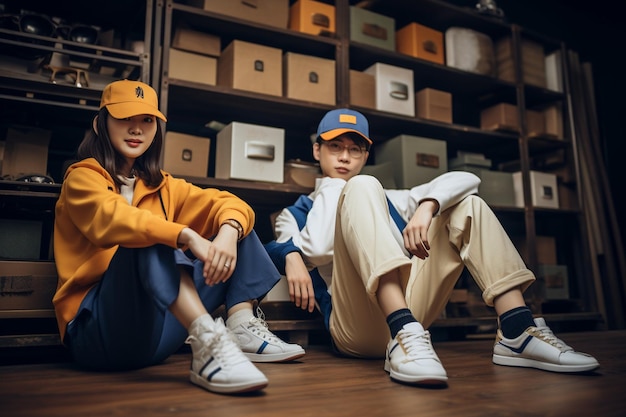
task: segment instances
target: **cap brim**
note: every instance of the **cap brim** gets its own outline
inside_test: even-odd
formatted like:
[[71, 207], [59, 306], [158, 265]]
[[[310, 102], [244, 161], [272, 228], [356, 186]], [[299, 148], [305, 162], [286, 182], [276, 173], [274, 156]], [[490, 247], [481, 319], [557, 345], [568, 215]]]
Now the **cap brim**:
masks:
[[135, 102], [131, 103], [118, 103], [105, 105], [107, 109], [112, 116], [117, 119], [122, 119], [132, 117], [139, 115], [144, 114], [152, 115], [161, 119], [167, 123], [167, 118], [157, 109], [152, 106]]
[[373, 144], [372, 140], [358, 131], [353, 129], [345, 128], [338, 128], [336, 129], [330, 130], [319, 135], [324, 140], [330, 140], [334, 139], [339, 136], [346, 133], [353, 133], [357, 134], [367, 141], [370, 145]]

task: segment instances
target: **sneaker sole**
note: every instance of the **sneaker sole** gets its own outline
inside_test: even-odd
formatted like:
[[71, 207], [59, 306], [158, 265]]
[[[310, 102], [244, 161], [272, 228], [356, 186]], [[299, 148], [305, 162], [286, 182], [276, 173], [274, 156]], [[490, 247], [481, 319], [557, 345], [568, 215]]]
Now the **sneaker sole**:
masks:
[[305, 355], [305, 350], [295, 352], [290, 352], [271, 354], [262, 354], [243, 352], [246, 356], [251, 362], [263, 363], [272, 362], [283, 362], [292, 361], [300, 358]]
[[549, 363], [527, 358], [503, 356], [494, 354], [493, 357], [493, 363], [498, 365], [520, 367], [533, 368], [547, 371], [563, 373], [568, 373], [587, 372], [599, 367], [599, 362], [582, 365], [562, 365]]
[[236, 384], [216, 383], [211, 382], [194, 372], [190, 370], [190, 381], [194, 384], [199, 386], [211, 392], [227, 394], [233, 394], [257, 391], [265, 388], [268, 384], [268, 380], [265, 378], [256, 380], [241, 382]]
[[392, 380], [403, 383], [413, 385], [443, 386], [447, 386], [448, 377], [439, 375], [422, 375], [418, 377], [414, 375], [407, 375], [399, 373], [394, 371], [390, 368], [390, 365], [387, 360], [385, 363], [384, 369], [389, 375]]

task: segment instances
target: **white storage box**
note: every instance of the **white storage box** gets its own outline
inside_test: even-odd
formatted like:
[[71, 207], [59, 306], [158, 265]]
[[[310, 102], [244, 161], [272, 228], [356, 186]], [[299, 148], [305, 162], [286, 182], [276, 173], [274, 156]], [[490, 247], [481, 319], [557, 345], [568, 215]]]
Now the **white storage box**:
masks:
[[400, 135], [375, 147], [375, 156], [376, 164], [391, 162], [393, 166], [395, 184], [400, 188], [408, 188], [425, 183], [442, 174], [447, 172], [447, 142], [439, 140], [408, 135]]
[[376, 109], [393, 113], [401, 114], [413, 117], [415, 116], [415, 103], [413, 73], [412, 70], [381, 63], [376, 63], [365, 70], [364, 72], [373, 75], [375, 79], [376, 91]]
[[460, 166], [454, 169], [473, 173], [478, 176], [481, 180], [478, 191], [478, 195], [487, 203], [492, 206], [512, 207], [516, 207], [516, 197], [513, 185], [513, 178], [510, 172], [494, 171], [476, 166], [466, 165]]
[[[559, 208], [559, 199], [557, 185], [557, 178], [555, 174], [546, 173], [535, 171], [530, 171], [530, 180], [532, 200], [532, 205], [536, 207], [553, 208]], [[521, 171], [513, 173], [516, 207], [524, 207], [524, 202]]]
[[445, 31], [445, 41], [446, 65], [462, 70], [479, 74], [493, 76], [495, 75], [495, 58], [493, 42], [489, 36], [471, 29], [458, 27], [452, 27]]
[[217, 134], [215, 173], [216, 178], [227, 179], [236, 179], [282, 183], [284, 178], [284, 129], [238, 122], [232, 122]]

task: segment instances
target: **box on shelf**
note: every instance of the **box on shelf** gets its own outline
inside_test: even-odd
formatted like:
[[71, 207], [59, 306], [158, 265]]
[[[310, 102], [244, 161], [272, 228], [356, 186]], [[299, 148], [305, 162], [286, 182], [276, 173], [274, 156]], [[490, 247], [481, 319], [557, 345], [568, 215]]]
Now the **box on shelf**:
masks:
[[322, 176], [319, 163], [306, 162], [298, 159], [290, 160], [285, 163], [284, 170], [284, 183], [298, 185], [304, 187], [314, 188], [315, 186], [316, 179]]
[[452, 94], [448, 92], [434, 89], [432, 88], [425, 88], [415, 93], [416, 109], [417, 116], [425, 119], [438, 121], [446, 123], [452, 123]]
[[39, 260], [41, 257], [41, 244], [42, 238], [43, 222], [38, 220], [4, 219], [0, 218], [0, 259], [29, 260]]
[[395, 19], [366, 9], [354, 6], [350, 6], [350, 40], [392, 51], [395, 51], [396, 46], [395, 33]]
[[496, 171], [474, 165], [461, 165], [453, 169], [475, 173], [481, 180], [478, 191], [478, 195], [487, 203], [492, 206], [509, 207], [516, 207], [516, 202], [515, 193], [513, 187], [513, 178], [512, 174], [508, 172]]
[[208, 56], [176, 49], [170, 47], [169, 54], [169, 59], [168, 76], [171, 78], [194, 82], [199, 84], [216, 85], [217, 75], [217, 59], [213, 57]]
[[[533, 206], [547, 208], [559, 208], [559, 199], [556, 175], [537, 171], [529, 171], [532, 203]], [[513, 174], [516, 203], [516, 207], [524, 207], [524, 201], [522, 181], [522, 173], [518, 171]]]
[[280, 49], [234, 39], [222, 52], [218, 60], [217, 84], [223, 86], [277, 96], [282, 96], [282, 50]]
[[542, 110], [545, 124], [544, 129], [546, 135], [552, 137], [556, 139], [564, 139], [564, 133], [563, 121], [562, 108], [560, 103], [556, 103], [550, 105], [546, 107]]
[[335, 33], [335, 6], [317, 1], [311, 0], [298, 0], [289, 8], [289, 29], [295, 30], [301, 32], [316, 35], [326, 35]]
[[163, 155], [163, 169], [174, 175], [192, 176], [199, 177], [207, 177], [208, 173], [210, 145], [210, 139], [208, 138], [190, 135], [177, 132], [168, 131], [165, 135]]
[[415, 117], [415, 98], [414, 89], [413, 70], [390, 65], [382, 63], [377, 63], [364, 70], [365, 73], [373, 75], [375, 80], [376, 91], [375, 98], [377, 111], [378, 110]]
[[443, 32], [434, 29], [414, 22], [413, 22], [396, 31], [396, 50], [401, 53], [443, 65], [445, 64]]
[[544, 112], [534, 110], [526, 109], [526, 115], [527, 135], [530, 137], [541, 137], [545, 136], [545, 123]]
[[53, 310], [52, 299], [55, 293], [57, 285], [57, 272], [54, 262], [44, 261], [29, 262], [25, 261], [0, 261], [0, 310]]
[[350, 104], [356, 106], [368, 108], [376, 108], [375, 95], [376, 88], [374, 76], [360, 71], [350, 70], [349, 74], [350, 80]]
[[336, 68], [334, 60], [327, 59], [313, 56], [287, 52], [283, 58], [283, 68], [284, 96], [290, 98], [332, 105], [336, 105], [336, 76], [335, 74]]
[[172, 48], [214, 57], [219, 57], [221, 50], [221, 40], [219, 36], [181, 26], [177, 26], [175, 30], [171, 45]]
[[376, 165], [388, 162], [393, 163], [394, 181], [399, 188], [409, 188], [429, 181], [447, 171], [447, 142], [440, 140], [408, 135], [399, 135], [376, 146], [374, 150]]
[[482, 168], [490, 168], [492, 163], [490, 159], [486, 158], [484, 154], [475, 152], [457, 151], [456, 157], [449, 159], [448, 163], [449, 169], [465, 168], [466, 166], [470, 166]]
[[495, 75], [495, 66], [494, 49], [492, 39], [487, 35], [469, 28], [457, 27], [451, 27], [446, 30], [444, 37], [445, 41], [445, 61], [447, 66], [474, 73], [491, 76]]
[[[545, 57], [543, 46], [536, 42], [525, 39], [521, 39], [521, 62], [522, 74], [524, 83], [544, 87], [546, 86], [546, 80]], [[497, 74], [498, 78], [511, 82], [515, 82], [515, 68], [513, 56], [513, 43], [511, 37], [506, 37], [497, 41], [495, 45], [495, 50], [497, 66]]]
[[217, 135], [215, 177], [223, 179], [238, 179], [279, 183], [283, 183], [284, 177], [284, 129], [238, 122], [232, 122], [220, 131]]
[[207, 11], [268, 25], [283, 28], [287, 28], [289, 9], [289, 0], [253, 0], [239, 1], [217, 0], [185, 0], [190, 5], [202, 8]]
[[559, 92], [563, 92], [563, 80], [562, 55], [560, 50], [557, 50], [551, 53], [545, 55], [546, 88], [555, 91]]
[[570, 298], [569, 289], [569, 285], [568, 270], [566, 265], [558, 265], [544, 264], [542, 265], [538, 265], [537, 277], [539, 281], [543, 282], [545, 290], [545, 298], [548, 300], [561, 300]]
[[2, 161], [2, 168], [1, 175], [4, 176], [18, 177], [22, 175], [38, 174], [43, 175], [47, 175], [48, 147], [51, 136], [51, 131], [44, 129], [27, 126], [12, 125], [7, 128], [4, 144], [4, 151]]
[[507, 103], [499, 103], [499, 104], [492, 106], [481, 111], [480, 118], [480, 123], [481, 129], [490, 130], [501, 130], [519, 132], [520, 128], [517, 106]]
[[379, 181], [385, 189], [398, 189], [394, 176], [394, 168], [395, 162], [384, 162], [384, 163], [365, 165], [362, 169], [360, 173], [363, 175], [369, 175], [373, 176], [379, 180]]
[[[532, 249], [535, 251], [537, 258], [537, 264], [546, 264], [550, 265], [557, 264], [557, 249], [556, 240], [554, 236], [535, 235], [535, 244]], [[511, 239], [525, 263], [529, 263], [528, 249], [528, 243], [525, 236], [512, 236]]]

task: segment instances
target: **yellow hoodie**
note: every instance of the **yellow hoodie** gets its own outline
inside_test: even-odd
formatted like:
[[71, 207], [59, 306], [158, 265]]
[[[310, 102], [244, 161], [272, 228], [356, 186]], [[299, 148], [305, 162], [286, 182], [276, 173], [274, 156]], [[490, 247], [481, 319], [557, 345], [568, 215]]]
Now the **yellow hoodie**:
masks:
[[207, 238], [216, 235], [220, 226], [226, 219], [236, 219], [243, 227], [246, 236], [254, 226], [254, 212], [248, 204], [231, 193], [211, 188], [201, 188], [163, 172], [164, 178], [158, 188], [148, 188], [141, 180], [137, 179], [131, 206], [120, 194], [112, 178], [95, 159], [89, 158], [74, 164], [67, 170], [55, 211], [54, 240], [54, 256], [59, 279], [56, 293], [53, 299], [60, 334], [63, 341], [67, 324], [74, 318], [83, 299], [87, 293], [102, 277], [119, 245], [132, 248], [146, 247], [158, 244], [164, 244], [176, 249], [178, 234], [187, 226]]

